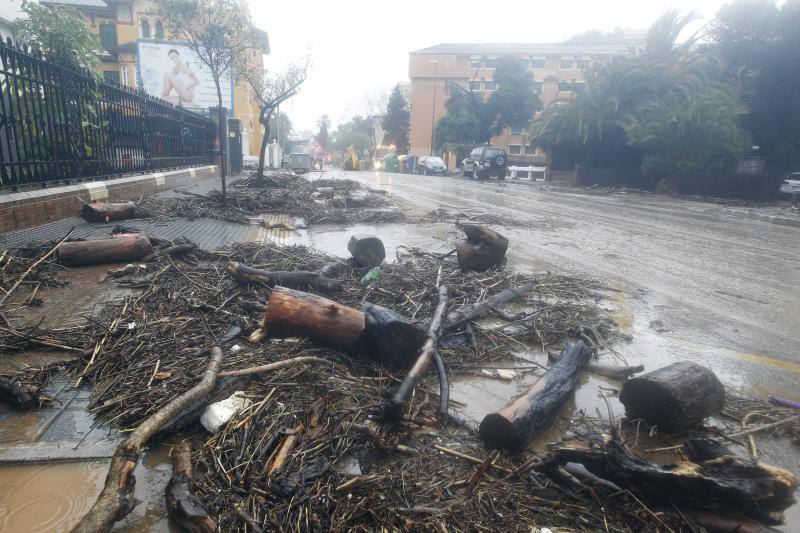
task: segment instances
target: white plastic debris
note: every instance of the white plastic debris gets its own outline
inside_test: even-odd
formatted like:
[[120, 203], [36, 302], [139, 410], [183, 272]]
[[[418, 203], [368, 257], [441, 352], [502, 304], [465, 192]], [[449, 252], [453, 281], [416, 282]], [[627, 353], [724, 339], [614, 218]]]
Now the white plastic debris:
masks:
[[130, 322], [129, 324], [128, 322], [127, 328], [128, 330], [132, 330], [136, 328], [137, 325], [136, 322]]
[[239, 344], [234, 344], [231, 348], [231, 352], [233, 353], [237, 353], [241, 350], [241, 346], [237, 345]]
[[230, 397], [210, 405], [206, 409], [202, 415], [200, 421], [204, 428], [209, 432], [214, 433], [232, 418], [235, 414], [244, 409], [252, 404], [251, 400], [244, 397], [244, 391], [236, 391]]

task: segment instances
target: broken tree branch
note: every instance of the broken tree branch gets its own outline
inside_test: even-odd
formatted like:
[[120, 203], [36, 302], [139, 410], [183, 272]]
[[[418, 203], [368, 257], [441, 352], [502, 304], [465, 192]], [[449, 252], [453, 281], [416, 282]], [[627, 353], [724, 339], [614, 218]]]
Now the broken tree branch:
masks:
[[229, 262], [225, 268], [239, 283], [263, 282], [271, 286], [276, 285], [297, 289], [305, 289], [309, 288], [320, 289], [329, 292], [339, 291], [342, 287], [338, 281], [328, 278], [321, 272], [297, 271], [266, 271], [258, 269], [236, 262]]

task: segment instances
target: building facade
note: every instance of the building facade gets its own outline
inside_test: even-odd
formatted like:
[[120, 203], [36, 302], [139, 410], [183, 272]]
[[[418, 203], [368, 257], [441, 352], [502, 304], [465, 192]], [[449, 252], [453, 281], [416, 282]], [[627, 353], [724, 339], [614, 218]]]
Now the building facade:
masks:
[[[83, 17], [91, 31], [97, 35], [102, 46], [100, 72], [105, 80], [132, 87], [143, 87], [138, 56], [140, 43], [157, 43], [168, 40], [167, 24], [157, 16], [158, 7], [156, 2], [149, 0], [39, 0], [43, 5], [64, 6], [77, 10]], [[258, 102], [246, 82], [240, 82], [234, 87], [229, 117], [240, 119], [242, 126], [242, 142], [244, 155], [258, 154], [264, 129], [258, 122], [259, 112]], [[263, 54], [255, 52], [250, 59], [253, 65], [263, 69]], [[269, 53], [268, 40], [263, 32], [264, 53]], [[242, 9], [248, 9], [246, 1], [241, 0]]]
[[[434, 46], [410, 53], [409, 72], [412, 87], [411, 102], [410, 155], [420, 156], [432, 154], [432, 135], [434, 122], [446, 114], [447, 86], [452, 82], [488, 98], [496, 88], [493, 77], [496, 59], [507, 54], [523, 59], [534, 77], [537, 90], [545, 108], [561, 101], [570, 101], [583, 89], [586, 69], [596, 62], [608, 61], [611, 57], [630, 53], [633, 43], [605, 44], [470, 44], [448, 43]], [[506, 149], [512, 161], [531, 162], [543, 160], [544, 156], [540, 149], [533, 148], [524, 123], [505, 129], [502, 134], [492, 139], [490, 144]], [[448, 164], [452, 170], [459, 165], [454, 154], [449, 154]]]

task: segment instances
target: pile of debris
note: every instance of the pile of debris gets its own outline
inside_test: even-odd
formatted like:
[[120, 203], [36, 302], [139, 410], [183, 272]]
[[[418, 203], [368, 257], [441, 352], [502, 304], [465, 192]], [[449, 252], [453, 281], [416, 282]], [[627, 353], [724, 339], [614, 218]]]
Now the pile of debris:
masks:
[[[22, 351], [34, 346], [59, 347], [75, 354], [74, 361], [15, 375], [12, 386], [34, 392], [54, 373], [71, 372], [77, 383], [92, 386], [91, 409], [99, 418], [128, 431], [112, 461], [103, 493], [76, 531], [105, 531], [133, 508], [133, 469], [149, 441], [163, 438], [180, 439], [173, 452], [174, 472], [165, 496], [171, 518], [192, 531], [264, 531], [294, 529], [376, 530], [566, 528], [570, 530], [693, 530], [721, 523], [730, 529], [778, 521], [798, 483], [792, 473], [736, 457], [716, 441], [692, 439], [682, 444], [686, 458], [671, 466], [659, 466], [633, 455], [629, 447], [638, 436], [639, 420], [619, 424], [610, 409], [607, 420], [574, 413], [564, 440], [544, 452], [528, 447], [533, 438], [552, 424], [577, 386], [582, 368], [626, 377], [640, 370], [594, 360], [622, 337], [609, 310], [600, 302], [610, 289], [597, 281], [549, 273], [525, 275], [502, 268], [508, 239], [485, 227], [464, 225], [465, 239], [444, 255], [400, 248], [396, 262], [386, 264], [382, 242], [370, 236], [352, 236], [350, 259], [336, 258], [305, 247], [243, 244], [209, 253], [186, 242], [148, 242], [149, 249], [137, 249], [135, 263], [110, 271], [105, 282], [137, 289], [81, 327], [21, 330], [8, 323], [0, 332], [3, 351]], [[509, 363], [514, 352], [529, 346], [561, 349], [531, 389], [475, 426], [458, 416], [459, 404], [449, 399], [449, 378]], [[645, 420], [682, 412], [693, 423], [723, 406], [711, 371], [683, 367], [659, 370], [622, 383], [622, 399]], [[117, 235], [101, 246], [129, 250], [142, 235]], [[647, 386], [660, 405], [633, 399]], [[66, 242], [46, 252], [63, 262]], [[430, 365], [436, 367], [436, 379], [424, 378]], [[786, 417], [781, 427], [794, 427], [796, 421]], [[87, 251], [93, 241], [76, 241]], [[30, 272], [49, 266], [42, 260]]]

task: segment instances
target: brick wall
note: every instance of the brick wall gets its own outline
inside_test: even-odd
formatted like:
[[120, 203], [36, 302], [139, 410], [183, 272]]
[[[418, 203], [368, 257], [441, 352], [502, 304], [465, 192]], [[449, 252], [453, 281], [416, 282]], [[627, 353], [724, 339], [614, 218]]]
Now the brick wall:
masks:
[[110, 180], [89, 182], [67, 186], [33, 190], [8, 194], [0, 194], [0, 234], [35, 226], [48, 222], [65, 218], [79, 214], [83, 204], [98, 201], [116, 202], [137, 200], [142, 196], [188, 185], [195, 181], [219, 176], [219, 166], [205, 166], [194, 168], [148, 174]]

